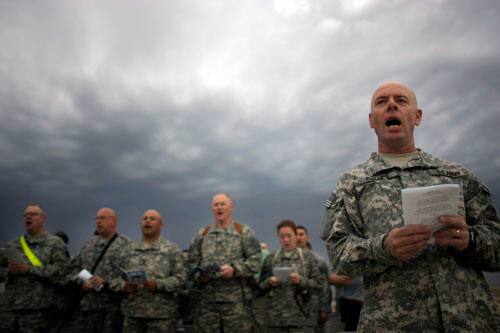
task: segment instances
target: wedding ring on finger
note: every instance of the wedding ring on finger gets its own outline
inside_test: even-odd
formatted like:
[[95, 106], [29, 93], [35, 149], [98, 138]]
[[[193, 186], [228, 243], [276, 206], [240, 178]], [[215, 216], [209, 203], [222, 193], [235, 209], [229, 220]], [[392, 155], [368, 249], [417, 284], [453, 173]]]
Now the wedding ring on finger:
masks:
[[455, 236], [455, 238], [460, 238], [460, 229], [456, 229]]

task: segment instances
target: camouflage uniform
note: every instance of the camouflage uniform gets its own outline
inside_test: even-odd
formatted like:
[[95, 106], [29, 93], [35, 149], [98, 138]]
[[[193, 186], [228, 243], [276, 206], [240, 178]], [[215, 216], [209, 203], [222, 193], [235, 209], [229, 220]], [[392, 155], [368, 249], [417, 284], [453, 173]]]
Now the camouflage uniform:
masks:
[[192, 292], [195, 304], [194, 324], [196, 332], [220, 332], [222, 324], [224, 332], [250, 332], [253, 321], [249, 304], [252, 297], [252, 291], [248, 281], [260, 268], [260, 245], [256, 238], [253, 229], [241, 223], [241, 235], [235, 227], [235, 223], [231, 223], [224, 229], [215, 224], [211, 226], [207, 233], [207, 228], [201, 229], [193, 241], [189, 249], [189, 265], [191, 269], [197, 266], [205, 267], [211, 264], [219, 264], [217, 265], [230, 264], [234, 269], [234, 275], [232, 279], [215, 278], [206, 283], [197, 283]]
[[[322, 287], [322, 277], [319, 270], [319, 267], [313, 254], [309, 251], [302, 251], [302, 256], [299, 252], [299, 249], [295, 249], [288, 257], [283, 254], [282, 250], [275, 251], [266, 258], [261, 271], [261, 279], [259, 287], [266, 292], [267, 302], [267, 309], [265, 323], [266, 328], [271, 332], [277, 331], [294, 332], [294, 331], [305, 332], [313, 332], [314, 328], [317, 324], [317, 313], [318, 309], [317, 296]], [[297, 285], [293, 285], [289, 282], [285, 282], [275, 287], [271, 286], [269, 281], [273, 274], [273, 268], [282, 266], [291, 267], [293, 272], [298, 273], [301, 277], [301, 282]]]
[[[66, 244], [59, 237], [46, 233], [33, 237], [26, 233], [25, 238], [30, 249], [42, 263], [42, 267], [30, 266], [28, 274], [8, 274], [7, 261], [3, 260], [0, 270], [0, 282], [6, 280], [6, 285], [3, 305], [5, 312], [0, 323], [0, 332], [14, 332], [16, 325], [21, 332], [38, 332], [43, 331], [47, 328], [57, 301], [56, 290], [57, 285], [62, 283], [68, 270], [69, 261]], [[18, 238], [8, 243], [7, 247], [15, 248], [28, 262]]]
[[321, 289], [317, 292], [313, 293], [316, 300], [313, 302], [311, 302], [311, 314], [314, 314], [316, 317], [317, 323], [315, 332], [322, 332], [324, 324], [319, 321], [319, 312], [323, 312], [331, 314], [332, 290], [331, 292], [330, 284], [328, 280], [328, 276], [330, 272], [328, 265], [324, 258], [318, 253], [314, 251], [310, 251], [313, 255], [319, 270], [321, 278]]
[[[266, 305], [266, 299], [261, 291], [256, 288], [252, 302], [252, 310], [254, 317], [254, 322], [253, 333], [259, 333], [266, 332], [265, 325], [265, 314], [267, 310]], [[263, 264], [270, 252], [266, 249], [261, 249], [261, 253], [260, 268], [258, 272], [254, 274], [253, 279], [253, 284], [258, 285], [260, 278], [261, 269]]]
[[[97, 332], [115, 332], [120, 331], [122, 322], [122, 316], [120, 312], [120, 295], [109, 289], [108, 285], [109, 281], [120, 274], [118, 263], [125, 247], [129, 244], [130, 240], [128, 237], [119, 234], [107, 250], [93, 274], [102, 277], [107, 283], [99, 292], [94, 290], [88, 291], [84, 291], [78, 308], [72, 317], [66, 328], [70, 332], [74, 331]], [[83, 269], [90, 271], [109, 240], [105, 239], [98, 235], [94, 235], [85, 243], [80, 252], [72, 261], [71, 265], [72, 271], [71, 276], [73, 276]]]
[[[177, 316], [177, 305], [174, 293], [180, 289], [184, 283], [187, 275], [181, 250], [177, 245], [168, 240], [160, 238], [152, 244], [147, 244], [142, 241], [132, 242], [124, 253], [119, 265], [126, 271], [142, 269], [146, 272], [147, 279], [156, 280], [158, 289], [154, 293], [141, 285], [136, 292], [124, 295], [121, 306], [121, 310], [125, 317], [124, 322], [124, 332], [166, 332], [172, 329]], [[118, 278], [111, 281], [111, 288], [117, 291], [122, 290], [125, 284], [124, 279]]]
[[[323, 234], [333, 264], [339, 274], [351, 276], [364, 276], [363, 306], [358, 331], [402, 331], [491, 332], [500, 330], [491, 294], [481, 270], [498, 270], [500, 266], [500, 222], [487, 188], [467, 170], [458, 164], [438, 159], [419, 150], [416, 155], [402, 168], [390, 166], [375, 152], [369, 160], [344, 174], [337, 184], [337, 193], [327, 203]], [[459, 215], [465, 216], [466, 223], [477, 233], [477, 246], [458, 252], [451, 248], [429, 245], [417, 256], [408, 262], [402, 263], [393, 258], [384, 245], [384, 239], [391, 229], [403, 226], [401, 192], [403, 188], [433, 185], [447, 183], [458, 184], [460, 201]]]

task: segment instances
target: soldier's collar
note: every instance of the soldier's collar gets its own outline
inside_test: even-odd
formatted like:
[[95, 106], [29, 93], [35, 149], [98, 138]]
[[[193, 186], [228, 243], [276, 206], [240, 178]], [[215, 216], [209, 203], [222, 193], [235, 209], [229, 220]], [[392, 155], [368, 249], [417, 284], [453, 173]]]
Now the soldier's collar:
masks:
[[42, 231], [41, 233], [35, 236], [30, 235], [29, 233], [25, 233], [25, 239], [30, 243], [43, 243], [47, 237], [47, 233], [46, 231]]
[[[373, 176], [381, 172], [392, 169], [399, 169], [401, 168], [389, 165], [377, 152], [373, 152], [368, 161], [368, 166], [366, 167], [366, 171], [368, 176]], [[431, 155], [424, 152], [421, 149], [417, 148], [417, 152], [416, 156], [409, 160], [407, 164], [402, 168], [404, 169], [418, 167], [435, 168], [439, 167], [434, 159]]]
[[161, 237], [158, 238], [158, 239], [153, 242], [150, 242], [148, 243], [143, 240], [140, 241], [140, 248], [143, 249], [156, 249], [160, 247], [160, 241]]
[[[235, 225], [236, 221], [234, 220], [232, 220], [232, 222], [223, 227], [216, 223], [214, 223], [214, 228], [212, 229], [220, 230], [224, 230], [234, 232], [232, 231], [237, 232], [236, 229]], [[210, 233], [210, 230], [209, 231]]]
[[282, 257], [289, 258], [294, 258], [299, 256], [298, 251], [298, 247], [296, 247], [291, 251], [286, 251], [282, 248], [280, 248], [280, 252]]

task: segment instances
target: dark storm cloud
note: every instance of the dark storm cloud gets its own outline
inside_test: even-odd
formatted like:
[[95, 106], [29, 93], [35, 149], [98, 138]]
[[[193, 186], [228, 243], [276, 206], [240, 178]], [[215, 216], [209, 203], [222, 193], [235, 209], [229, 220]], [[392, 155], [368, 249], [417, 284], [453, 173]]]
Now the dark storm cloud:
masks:
[[343, 170], [363, 161], [377, 148], [375, 138], [367, 123], [371, 93], [381, 81], [400, 80], [415, 88], [425, 119], [416, 132], [418, 146], [439, 156], [465, 164], [487, 183], [499, 206], [500, 185], [498, 149], [500, 49], [497, 40], [499, 7], [496, 1], [281, 1], [152, 1], [139, 4], [134, 1], [82, 2], [0, 2], [0, 195], [1, 227], [0, 244], [22, 232], [20, 216], [26, 202], [39, 201], [49, 213], [49, 230], [64, 229], [70, 234], [73, 253], [93, 231], [93, 216], [101, 205], [116, 208], [120, 217], [120, 230], [134, 238], [139, 238], [138, 220], [145, 209], [156, 208], [166, 216], [165, 235], [186, 248], [197, 229], [211, 221], [210, 198], [218, 190], [234, 194], [237, 218], [254, 226], [260, 239], [277, 247], [273, 226], [285, 217], [309, 226], [315, 248], [325, 251], [317, 236], [323, 204]]

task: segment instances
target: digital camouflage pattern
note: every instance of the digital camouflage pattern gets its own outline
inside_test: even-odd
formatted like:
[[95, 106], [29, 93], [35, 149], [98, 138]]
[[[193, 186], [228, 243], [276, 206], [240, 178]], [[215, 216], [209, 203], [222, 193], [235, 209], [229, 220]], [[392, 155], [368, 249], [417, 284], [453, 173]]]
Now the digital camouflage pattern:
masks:
[[[108, 285], [111, 280], [120, 274], [119, 268], [117, 264], [122, 254], [123, 249], [132, 241], [127, 237], [119, 234], [107, 250], [93, 274], [102, 277], [105, 281], [105, 286], [99, 291], [92, 290], [88, 291], [82, 290], [82, 296], [77, 308], [71, 315], [68, 321], [64, 326], [63, 332], [112, 332], [121, 331], [121, 327], [123, 319], [120, 309], [121, 296], [110, 289]], [[86, 269], [90, 272], [96, 261], [107, 244], [111, 240], [105, 239], [98, 235], [93, 235], [82, 247], [78, 255], [74, 257], [71, 263], [71, 275], [68, 277], [73, 280], [77, 279], [76, 276], [82, 269]]]
[[[67, 255], [67, 249], [66, 244], [58, 237], [45, 232], [40, 235], [35, 237], [28, 234], [24, 235], [27, 243], [30, 248], [43, 265], [42, 267], [30, 266], [28, 274], [8, 274], [6, 259], [0, 269], [0, 282], [6, 282], [5, 295], [5, 307], [10, 310], [44, 309], [55, 306], [56, 292], [56, 285], [64, 282], [68, 269], [69, 259]], [[28, 263], [30, 262], [26, 257], [20, 243], [18, 238], [7, 243], [6, 247], [15, 248]]]
[[[460, 165], [439, 159], [419, 150], [417, 155], [402, 168], [391, 167], [375, 152], [369, 160], [344, 174], [338, 182], [336, 193], [327, 203], [322, 238], [327, 241], [327, 249], [337, 273], [354, 277], [362, 276], [364, 280], [363, 306], [358, 331], [393, 331], [498, 332], [500, 329], [491, 294], [481, 271], [500, 269], [500, 221], [491, 200], [488, 189], [467, 170]], [[390, 229], [403, 226], [401, 195], [401, 190], [407, 188], [451, 183], [459, 185], [460, 215], [465, 216], [466, 222], [477, 234], [476, 248], [458, 252], [448, 247], [429, 245], [418, 256], [406, 263], [399, 262], [390, 255], [383, 242]]]
[[328, 279], [329, 270], [328, 265], [324, 258], [318, 253], [314, 251], [307, 249], [301, 249], [304, 251], [309, 251], [314, 259], [314, 263], [318, 268], [320, 275], [321, 288], [313, 291], [310, 295], [310, 299], [308, 303], [309, 307], [311, 324], [314, 321], [317, 331], [321, 331], [323, 325], [320, 323], [320, 319], [319, 315], [320, 311], [325, 313], [331, 314], [332, 293]]
[[[309, 251], [302, 251], [302, 259], [298, 249], [295, 249], [288, 257], [283, 254], [282, 250], [274, 251], [266, 258], [262, 267], [261, 276], [259, 287], [265, 291], [267, 299], [265, 327], [279, 327], [283, 328], [290, 327], [313, 327], [317, 325], [317, 295], [321, 290], [323, 283], [319, 267], [313, 254]], [[298, 285], [294, 285], [289, 282], [285, 282], [275, 287], [271, 286], [269, 281], [273, 274], [273, 267], [291, 267], [293, 272], [297, 273], [301, 276], [301, 280]]]
[[[191, 269], [197, 266], [206, 267], [212, 264], [222, 265], [227, 264], [232, 265], [235, 271], [233, 279], [224, 279], [217, 277], [206, 283], [196, 281], [192, 293], [195, 305], [195, 324], [197, 331], [205, 331], [209, 332], [214, 329], [211, 325], [218, 326], [220, 321], [215, 313], [228, 314], [223, 321], [230, 325], [225, 331], [243, 330], [248, 331], [252, 324], [252, 318], [248, 303], [251, 299], [253, 294], [248, 280], [260, 269], [260, 245], [255, 236], [255, 232], [245, 224], [241, 224], [241, 235], [235, 227], [235, 223], [231, 223], [225, 228], [221, 228], [216, 224], [212, 224], [205, 236], [206, 228], [201, 228], [189, 248], [189, 265]], [[229, 311], [224, 310], [229, 307]]]
[[[2, 258], [0, 268], [0, 282], [5, 282], [5, 292], [2, 296], [2, 307], [4, 311], [0, 325], [1, 329], [10, 329], [9, 324], [19, 320], [19, 325], [36, 329], [47, 324], [48, 319], [51, 315], [50, 310], [56, 306], [58, 300], [57, 293], [57, 287], [63, 283], [68, 270], [69, 259], [66, 244], [58, 237], [45, 232], [35, 237], [25, 233], [26, 241], [31, 250], [42, 263], [42, 267], [30, 266], [28, 274], [8, 274], [7, 265], [7, 260]], [[20, 243], [18, 238], [7, 243], [6, 247], [15, 248], [29, 264]]]
[[[331, 271], [325, 259], [318, 253], [314, 251], [311, 251], [318, 267], [320, 273], [321, 279], [321, 289], [317, 293], [317, 304], [312, 303], [312, 309], [317, 315], [320, 311], [331, 315], [332, 292], [328, 278]], [[318, 323], [320, 318], [317, 318]], [[321, 327], [323, 325], [317, 325]]]
[[[109, 283], [109, 281], [120, 274], [119, 265], [117, 265], [122, 255], [124, 248], [132, 241], [127, 237], [118, 233], [117, 237], [109, 247], [96, 268], [93, 274], [101, 277]], [[72, 277], [79, 273], [82, 269], [86, 269], [90, 272], [96, 261], [106, 245], [110, 241], [98, 235], [93, 235], [82, 247], [78, 255], [74, 257], [71, 263], [72, 271]], [[120, 302], [120, 298], [116, 293], [105, 287], [98, 292], [94, 290], [90, 291], [85, 291], [80, 303], [80, 310], [87, 311], [106, 310], [104, 311], [119, 309]]]
[[265, 333], [315, 333], [314, 328], [310, 327], [294, 327], [290, 326], [285, 328], [281, 327], [267, 327]]
[[172, 320], [170, 319], [145, 318], [125, 317], [123, 327], [123, 333], [136, 332], [147, 332], [170, 333], [175, 332], [175, 329], [172, 325]]
[[[172, 320], [176, 319], [177, 313], [177, 305], [174, 293], [180, 290], [186, 280], [187, 273], [181, 250], [178, 245], [166, 239], [160, 238], [150, 245], [141, 241], [131, 242], [126, 250], [125, 248], [119, 265], [126, 271], [131, 271], [144, 270], [148, 280], [153, 280], [157, 282], [158, 288], [156, 291], [151, 291], [141, 285], [135, 293], [127, 294], [123, 297], [121, 308], [124, 315], [128, 317], [145, 318], [159, 318]], [[117, 291], [121, 291], [126, 282], [121, 278], [116, 278], [111, 283], [111, 288]]]

